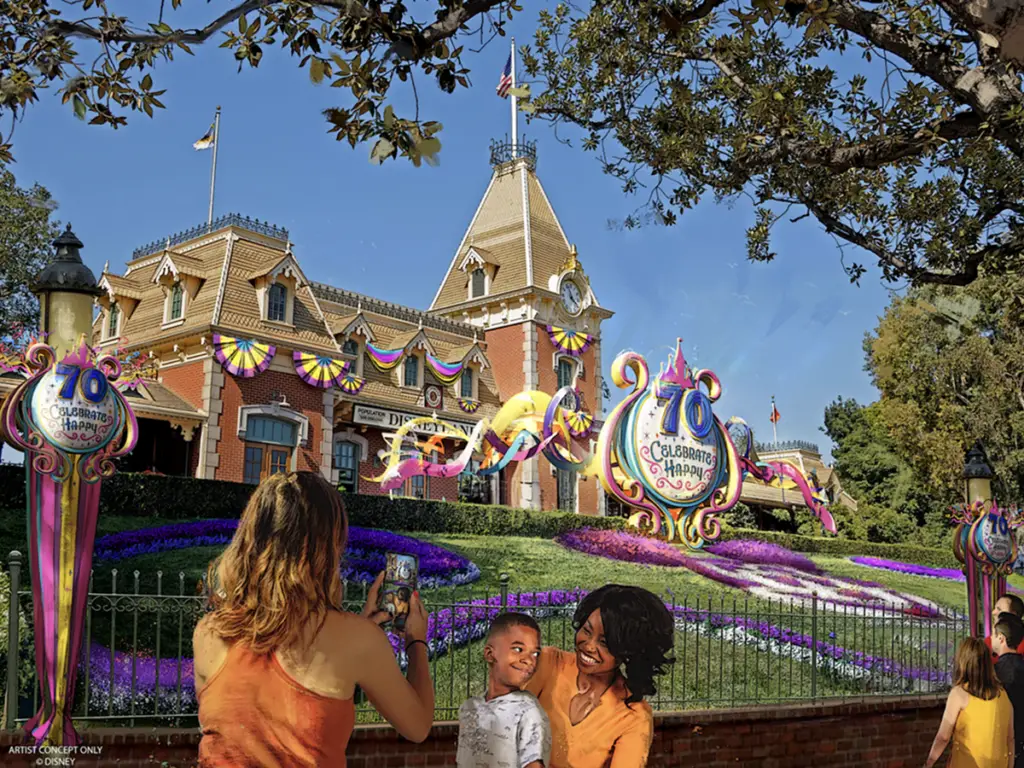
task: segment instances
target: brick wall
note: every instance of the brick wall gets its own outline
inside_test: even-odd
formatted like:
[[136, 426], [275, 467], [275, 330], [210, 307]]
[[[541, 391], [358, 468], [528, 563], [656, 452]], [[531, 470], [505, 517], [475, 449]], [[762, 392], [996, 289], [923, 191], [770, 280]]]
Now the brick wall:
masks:
[[284, 394], [292, 410], [300, 412], [309, 419], [308, 439], [299, 447], [296, 470], [320, 472], [321, 419], [323, 412], [322, 391], [306, 384], [293, 373], [268, 370], [250, 379], [241, 379], [225, 373], [225, 383], [222, 391], [223, 411], [221, 418], [221, 439], [217, 446], [220, 460], [215, 479], [242, 482], [244, 473], [244, 440], [238, 437], [239, 408], [244, 405], [267, 405], [275, 402], [274, 393]]
[[[914, 768], [923, 764], [939, 724], [944, 706], [944, 696], [926, 696], [905, 699], [883, 698], [854, 703], [824, 703], [663, 714], [656, 717], [656, 731], [648, 768], [759, 766], [765, 768]], [[102, 756], [81, 756], [74, 765], [91, 768], [194, 767], [199, 735], [195, 730], [151, 729], [97, 729], [84, 732], [85, 746], [102, 746]], [[454, 766], [457, 731], [455, 724], [436, 724], [427, 742], [417, 745], [403, 740], [388, 727], [370, 726], [357, 728], [348, 749], [348, 768], [402, 768], [406, 766]], [[7, 753], [9, 745], [20, 743], [20, 734], [0, 733], [0, 751], [8, 768], [33, 766], [33, 757]]]
[[525, 378], [523, 367], [523, 332], [522, 325], [513, 325], [486, 331], [487, 356], [492, 368], [502, 402], [506, 402], [512, 396], [524, 390]]
[[197, 361], [168, 368], [160, 368], [159, 381], [181, 398], [200, 410], [203, 406], [202, 391], [204, 383], [203, 361]]

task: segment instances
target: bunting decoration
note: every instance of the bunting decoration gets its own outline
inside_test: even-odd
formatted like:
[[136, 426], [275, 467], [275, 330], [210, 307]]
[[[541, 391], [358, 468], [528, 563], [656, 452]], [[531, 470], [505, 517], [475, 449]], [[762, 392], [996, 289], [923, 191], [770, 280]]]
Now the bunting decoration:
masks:
[[248, 340], [214, 334], [213, 339], [213, 345], [216, 357], [228, 372], [235, 376], [243, 378], [251, 378], [264, 371], [269, 367], [277, 349], [272, 345], [259, 342], [255, 340]]
[[384, 350], [380, 349], [371, 343], [367, 342], [365, 346], [369, 357], [374, 366], [382, 372], [387, 372], [398, 366], [402, 359], [405, 351], [403, 348], [390, 350]]
[[0, 407], [0, 430], [7, 443], [26, 454], [28, 520], [36, 669], [39, 681], [40, 709], [23, 728], [37, 746], [76, 746], [82, 742], [72, 720], [88, 603], [88, 593], [102, 480], [114, 475], [114, 460], [129, 453], [137, 442], [138, 426], [128, 401], [114, 384], [121, 375], [121, 363], [113, 356], [98, 356], [83, 341], [79, 349], [58, 360], [54, 348], [42, 343], [33, 344], [25, 355], [29, 375]]
[[480, 402], [478, 401], [467, 398], [459, 397], [457, 401], [459, 408], [464, 412], [468, 414], [476, 413], [480, 406]]
[[546, 329], [553, 345], [561, 351], [575, 357], [581, 356], [590, 346], [594, 342], [594, 337], [588, 334], [555, 326], [548, 325]]
[[295, 371], [304, 382], [314, 387], [326, 389], [340, 384], [349, 368], [349, 362], [345, 361], [298, 351], [293, 351], [293, 358]]
[[365, 384], [365, 379], [355, 375], [352, 371], [347, 371], [337, 383], [338, 387], [344, 392], [351, 395], [355, 395], [359, 393]]
[[586, 437], [591, 433], [593, 425], [593, 416], [583, 411], [571, 411], [565, 415], [565, 421], [569, 431], [572, 436], [577, 439], [582, 439]]
[[444, 363], [428, 352], [425, 356], [429, 367], [436, 378], [443, 384], [453, 384], [461, 375], [465, 364], [462, 362], [456, 364]]

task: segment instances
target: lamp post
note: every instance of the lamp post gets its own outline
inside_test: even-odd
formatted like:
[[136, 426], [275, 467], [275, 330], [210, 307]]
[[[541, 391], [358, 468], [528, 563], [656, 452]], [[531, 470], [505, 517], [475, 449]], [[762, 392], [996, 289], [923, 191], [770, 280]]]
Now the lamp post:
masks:
[[971, 504], [978, 501], [986, 503], [992, 500], [992, 480], [994, 473], [988, 461], [983, 445], [979, 439], [966, 454], [963, 476], [965, 480], [966, 499], [967, 503]]
[[88, 588], [102, 479], [114, 474], [114, 459], [129, 453], [137, 439], [137, 423], [129, 405], [116, 385], [122, 367], [114, 357], [97, 357], [90, 344], [94, 299], [100, 292], [93, 272], [83, 264], [79, 252], [83, 245], [69, 227], [54, 242], [56, 257], [39, 275], [30, 288], [40, 299], [40, 329], [47, 341], [33, 344], [24, 355], [29, 376], [0, 406], [0, 433], [9, 444], [26, 454], [27, 509], [36, 666], [40, 690], [40, 708], [24, 728], [31, 739], [41, 746], [75, 746], [81, 742], [72, 720], [88, 600]]
[[73, 350], [77, 350], [83, 335], [87, 337], [91, 334], [94, 299], [102, 293], [92, 271], [83, 263], [79, 251], [84, 245], [73, 232], [69, 223], [65, 231], [54, 242], [56, 253], [54, 260], [42, 270], [30, 287], [40, 300], [40, 330], [48, 344], [60, 359]]

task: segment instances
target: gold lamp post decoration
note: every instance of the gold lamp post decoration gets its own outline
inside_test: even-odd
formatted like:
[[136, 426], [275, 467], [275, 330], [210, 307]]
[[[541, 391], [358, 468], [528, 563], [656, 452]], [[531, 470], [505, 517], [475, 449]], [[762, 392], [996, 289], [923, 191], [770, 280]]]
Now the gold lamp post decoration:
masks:
[[79, 348], [83, 338], [91, 334], [94, 299], [102, 293], [92, 271], [83, 263], [79, 251], [84, 245], [73, 232], [69, 223], [65, 231], [53, 243], [56, 249], [55, 258], [37, 277], [30, 289], [40, 300], [40, 330], [48, 344], [54, 351], [58, 359]]
[[995, 603], [1006, 590], [1006, 578], [1010, 573], [1017, 556], [1016, 529], [1024, 522], [1019, 511], [999, 507], [992, 499], [992, 479], [994, 474], [980, 440], [967, 452], [963, 474], [966, 503], [953, 509], [953, 521], [957, 524], [953, 538], [954, 555], [963, 566], [967, 584], [970, 628], [975, 637], [991, 636], [992, 628], [991, 612]]

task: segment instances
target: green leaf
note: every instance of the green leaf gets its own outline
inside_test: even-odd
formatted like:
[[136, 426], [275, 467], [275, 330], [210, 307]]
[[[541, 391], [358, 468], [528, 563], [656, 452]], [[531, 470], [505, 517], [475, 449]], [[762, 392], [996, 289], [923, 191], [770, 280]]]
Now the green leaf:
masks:
[[383, 122], [385, 127], [388, 131], [392, 130], [395, 120], [393, 107], [389, 105], [385, 107], [383, 115]]
[[527, 101], [525, 102], [519, 102], [518, 107], [519, 111], [528, 114], [532, 114], [537, 112], [537, 106], [531, 102]]
[[309, 74], [311, 82], [318, 85], [322, 82], [325, 74], [325, 63], [320, 59], [315, 57], [311, 59], [309, 67]]
[[152, 77], [148, 74], [141, 80], [140, 86], [143, 91], [149, 91], [152, 85]]
[[87, 112], [87, 106], [84, 100], [77, 95], [73, 97], [73, 109], [76, 117], [81, 120], [85, 119]]
[[512, 96], [514, 96], [520, 99], [529, 99], [531, 96], [529, 85], [522, 85], [514, 88], [510, 88], [508, 93]]
[[395, 148], [391, 141], [385, 138], [382, 138], [377, 141], [372, 150], [370, 156], [370, 162], [375, 165], [379, 165], [386, 159], [391, 156]]
[[421, 155], [426, 156], [432, 156], [441, 150], [441, 143], [439, 139], [433, 138], [426, 138], [417, 143], [416, 148]]

